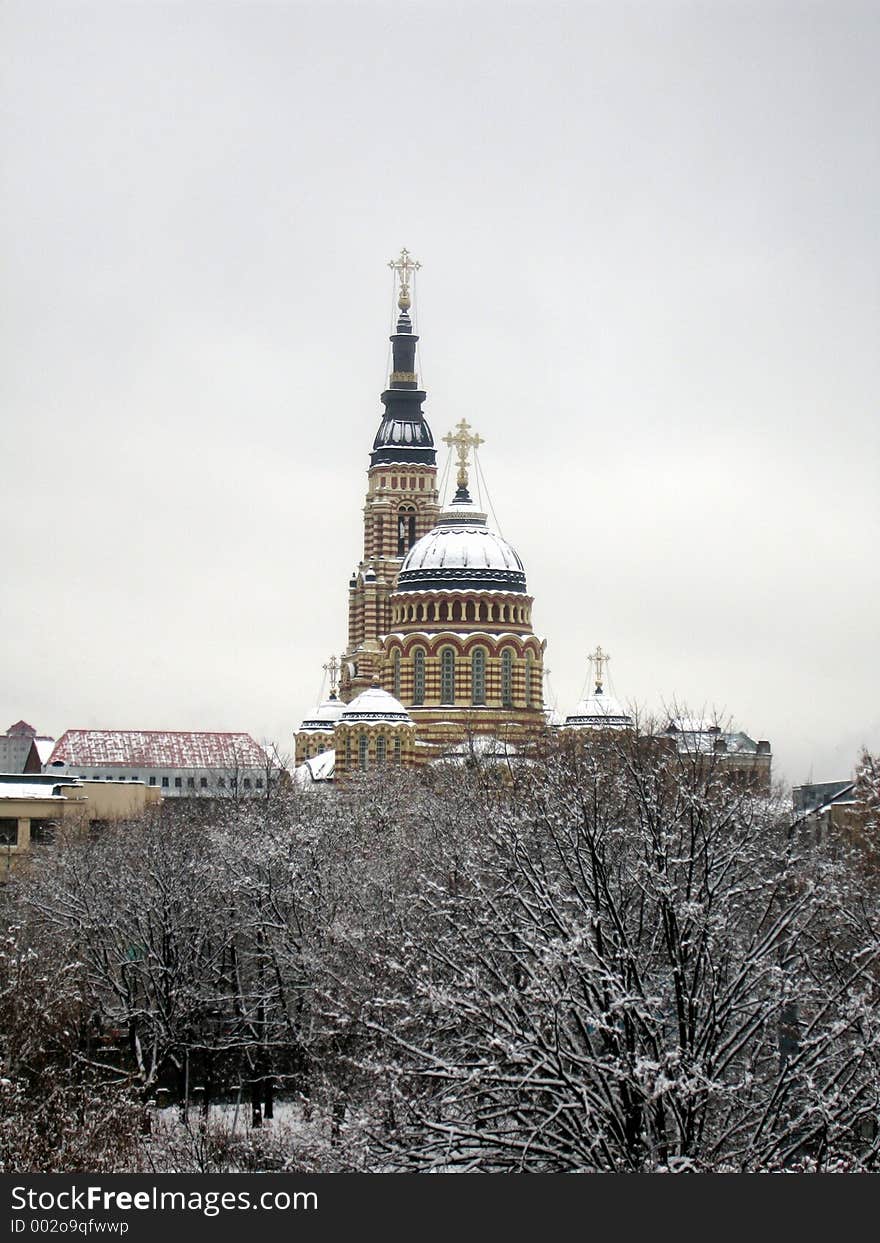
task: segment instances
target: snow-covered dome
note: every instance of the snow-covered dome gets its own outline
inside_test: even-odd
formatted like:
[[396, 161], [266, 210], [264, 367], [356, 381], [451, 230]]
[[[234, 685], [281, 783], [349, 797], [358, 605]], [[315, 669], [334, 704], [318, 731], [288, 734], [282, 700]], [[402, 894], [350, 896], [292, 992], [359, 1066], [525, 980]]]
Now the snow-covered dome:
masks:
[[400, 701], [388, 692], [378, 687], [371, 687], [362, 692], [345, 707], [341, 717], [342, 721], [347, 723], [360, 722], [374, 723], [379, 722], [389, 722], [395, 724], [412, 724], [412, 720]]
[[439, 757], [431, 761], [432, 766], [442, 766], [481, 762], [494, 763], [515, 760], [518, 756], [518, 749], [510, 743], [494, 735], [475, 735], [450, 748]]
[[437, 526], [415, 543], [404, 560], [397, 581], [396, 592], [435, 590], [494, 590], [524, 594], [527, 589], [523, 564], [513, 547], [487, 526], [487, 514], [477, 511], [472, 500], [457, 500], [442, 513]]
[[313, 716], [303, 720], [298, 732], [309, 731], [332, 732], [337, 721], [341, 718], [345, 705], [334, 693], [319, 706]]
[[598, 686], [593, 694], [580, 701], [572, 712], [565, 720], [565, 727], [601, 729], [620, 729], [633, 728], [633, 719], [623, 708], [614, 696], [605, 694]]

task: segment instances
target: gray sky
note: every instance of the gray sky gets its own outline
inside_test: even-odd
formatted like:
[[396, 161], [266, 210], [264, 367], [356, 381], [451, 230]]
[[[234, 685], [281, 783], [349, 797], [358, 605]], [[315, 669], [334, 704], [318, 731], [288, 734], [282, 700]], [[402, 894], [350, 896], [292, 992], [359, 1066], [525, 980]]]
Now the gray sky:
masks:
[[772, 740], [779, 774], [795, 781], [846, 776], [861, 742], [880, 747], [878, 655], [878, 208], [880, 184], [880, 6], [876, 3], [418, 3], [75, 3], [5, 0], [0, 10], [3, 195], [2, 474], [4, 489], [0, 729], [22, 716], [54, 735], [69, 727], [244, 729], [285, 744], [320, 690], [322, 662], [345, 645], [348, 574], [359, 558], [366, 460], [380, 415], [391, 295], [387, 261], [405, 244], [418, 259], [422, 374], [435, 438], [466, 416], [487, 440], [480, 455], [504, 534], [521, 552], [560, 708], [568, 712], [582, 691], [588, 650], [603, 643], [617, 694], [657, 712], [672, 698], [725, 711], [754, 736]]

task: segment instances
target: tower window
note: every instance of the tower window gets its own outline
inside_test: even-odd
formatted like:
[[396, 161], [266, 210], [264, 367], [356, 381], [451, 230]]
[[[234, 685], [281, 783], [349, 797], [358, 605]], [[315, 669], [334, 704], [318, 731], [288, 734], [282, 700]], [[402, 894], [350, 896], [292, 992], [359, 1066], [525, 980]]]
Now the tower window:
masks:
[[395, 737], [394, 741], [393, 750], [394, 761], [399, 764], [401, 760], [401, 741], [399, 737]]
[[532, 707], [532, 681], [534, 658], [530, 650], [526, 655], [525, 703], [526, 707]]
[[382, 734], [376, 738], [376, 759], [377, 763], [384, 763], [386, 759], [386, 739]]
[[413, 506], [403, 505], [398, 510], [398, 526], [397, 555], [403, 558], [416, 541], [416, 513]]
[[471, 670], [472, 692], [471, 697], [473, 705], [484, 705], [486, 701], [486, 654], [484, 648], [476, 648], [473, 652], [471, 658]]
[[444, 648], [441, 654], [441, 704], [455, 704], [455, 654], [452, 648]]
[[413, 704], [419, 706], [424, 704], [425, 696], [425, 653], [423, 649], [419, 648], [415, 650], [413, 659], [414, 681]]
[[366, 771], [368, 764], [368, 737], [366, 733], [360, 733], [358, 741], [358, 758], [359, 766], [362, 771]]
[[513, 704], [513, 654], [510, 648], [505, 648], [502, 654], [501, 665], [501, 699], [503, 708], [512, 708]]
[[393, 654], [392, 659], [392, 681], [393, 695], [399, 699], [401, 694], [401, 659], [400, 652], [396, 650]]

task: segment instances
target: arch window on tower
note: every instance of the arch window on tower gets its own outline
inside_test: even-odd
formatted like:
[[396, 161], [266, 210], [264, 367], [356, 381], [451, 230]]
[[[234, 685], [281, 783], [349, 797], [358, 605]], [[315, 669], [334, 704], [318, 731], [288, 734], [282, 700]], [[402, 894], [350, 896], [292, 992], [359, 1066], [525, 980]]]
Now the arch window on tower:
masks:
[[511, 648], [505, 648], [502, 653], [501, 664], [501, 699], [503, 708], [512, 708], [513, 704], [513, 654]]
[[533, 652], [529, 651], [526, 655], [525, 697], [525, 706], [528, 708], [532, 707], [532, 680], [534, 660]]
[[455, 704], [455, 651], [451, 648], [444, 648], [441, 653], [441, 704]]
[[395, 737], [393, 745], [393, 754], [394, 762], [399, 764], [401, 760], [401, 741], [400, 737]]
[[484, 705], [486, 701], [486, 654], [484, 648], [477, 648], [472, 652], [471, 661], [471, 697], [473, 705]]
[[399, 651], [395, 650], [392, 656], [392, 692], [395, 697], [399, 699], [401, 694], [401, 656]]
[[379, 735], [376, 739], [376, 759], [377, 763], [384, 763], [386, 759], [386, 739], [384, 735]]
[[358, 760], [359, 766], [362, 771], [366, 771], [368, 763], [368, 735], [365, 733], [360, 733], [358, 740]]
[[425, 693], [425, 651], [421, 648], [417, 648], [414, 653], [413, 658], [414, 683], [413, 698], [414, 705], [419, 706], [424, 705]]
[[409, 505], [401, 505], [398, 510], [398, 526], [397, 555], [403, 558], [416, 541], [416, 512], [414, 507]]

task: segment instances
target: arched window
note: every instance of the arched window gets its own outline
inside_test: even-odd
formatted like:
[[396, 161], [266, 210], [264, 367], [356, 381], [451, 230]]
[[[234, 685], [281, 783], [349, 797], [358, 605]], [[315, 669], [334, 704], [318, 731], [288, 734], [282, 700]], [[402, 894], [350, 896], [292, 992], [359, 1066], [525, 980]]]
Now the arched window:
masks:
[[484, 705], [486, 701], [486, 654], [484, 648], [477, 648], [472, 652], [471, 661], [471, 700], [473, 705]]
[[413, 674], [414, 678], [413, 703], [416, 707], [424, 704], [425, 694], [425, 651], [421, 648], [417, 648], [413, 655]]
[[366, 771], [368, 763], [368, 735], [365, 733], [360, 733], [358, 740], [358, 760], [359, 766], [362, 771]]
[[532, 707], [532, 682], [534, 659], [533, 653], [529, 650], [526, 655], [525, 697], [525, 707]]
[[350, 735], [346, 734], [344, 751], [346, 768], [350, 768], [351, 762], [351, 739]]
[[377, 555], [383, 555], [383, 518], [380, 514], [376, 520], [376, 525], [375, 529], [376, 535], [376, 546], [375, 550]]
[[401, 694], [401, 656], [399, 650], [394, 650], [392, 657], [392, 692], [395, 697], [399, 699]]
[[414, 507], [409, 505], [401, 505], [398, 510], [398, 526], [397, 555], [403, 558], [416, 541], [416, 512]]
[[376, 759], [377, 763], [384, 763], [386, 759], [386, 739], [384, 735], [379, 735], [376, 739]]
[[451, 648], [444, 648], [441, 654], [441, 704], [455, 704], [455, 651]]
[[510, 648], [505, 648], [502, 653], [501, 664], [501, 699], [503, 708], [512, 708], [513, 704], [513, 654]]
[[401, 741], [400, 737], [395, 737], [393, 747], [393, 754], [394, 762], [399, 764], [401, 760]]

